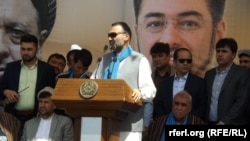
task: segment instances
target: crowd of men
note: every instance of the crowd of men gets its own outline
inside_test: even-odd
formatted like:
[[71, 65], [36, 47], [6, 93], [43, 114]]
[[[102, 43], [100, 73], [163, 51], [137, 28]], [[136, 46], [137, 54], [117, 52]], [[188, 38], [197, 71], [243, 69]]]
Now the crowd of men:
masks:
[[[0, 97], [3, 101], [3, 107], [5, 112], [15, 117], [20, 123], [20, 127], [16, 128], [20, 141], [35, 140], [46, 140], [50, 139], [70, 141], [74, 139], [73, 121], [67, 113], [56, 108], [51, 98], [58, 79], [62, 78], [101, 79], [123, 79], [132, 89], [131, 97], [135, 104], [142, 101], [143, 105], [134, 113], [129, 113], [121, 124], [119, 137], [121, 141], [163, 140], [167, 138], [164, 133], [164, 125], [246, 125], [250, 123], [250, 49], [238, 50], [238, 42], [233, 38], [224, 38], [225, 24], [222, 18], [225, 2], [224, 0], [197, 1], [189, 0], [182, 0], [175, 2], [168, 0], [160, 0], [156, 2], [152, 0], [134, 0], [136, 28], [139, 46], [142, 53], [135, 51], [131, 44], [132, 32], [127, 23], [121, 21], [112, 23], [108, 32], [110, 51], [104, 54], [93, 72], [88, 71], [92, 61], [92, 53], [87, 49], [83, 48], [70, 50], [66, 56], [58, 53], [51, 54], [46, 62], [39, 59], [39, 47], [42, 43], [35, 33], [25, 34], [19, 37], [20, 54], [21, 58], [8, 63], [4, 67], [4, 71], [0, 79]], [[216, 58], [217, 66], [211, 67], [212, 56]], [[238, 56], [239, 62], [233, 62]], [[48, 28], [50, 33], [51, 24]], [[148, 61], [151, 56], [152, 62]]]

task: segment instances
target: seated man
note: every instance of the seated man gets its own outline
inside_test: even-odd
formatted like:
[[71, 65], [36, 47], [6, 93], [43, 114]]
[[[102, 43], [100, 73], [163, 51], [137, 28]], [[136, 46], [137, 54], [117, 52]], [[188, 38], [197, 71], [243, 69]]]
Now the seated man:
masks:
[[192, 108], [192, 98], [190, 94], [186, 91], [180, 91], [175, 95], [173, 100], [172, 111], [170, 114], [166, 115], [164, 115], [155, 119], [146, 132], [145, 136], [143, 137], [143, 141], [165, 141], [165, 128], [164, 130], [165, 125], [204, 125], [206, 124], [201, 118], [194, 115], [190, 113]]
[[52, 101], [51, 97], [53, 93], [53, 89], [50, 87], [45, 87], [44, 89], [40, 90], [37, 96], [39, 101], [39, 117], [37, 117], [27, 121], [24, 126], [23, 133], [21, 139], [21, 141], [42, 140], [50, 140], [57, 141], [55, 140], [66, 141], [73, 141], [74, 137], [73, 127], [72, 120], [66, 116], [58, 115], [54, 113], [55, 106]]

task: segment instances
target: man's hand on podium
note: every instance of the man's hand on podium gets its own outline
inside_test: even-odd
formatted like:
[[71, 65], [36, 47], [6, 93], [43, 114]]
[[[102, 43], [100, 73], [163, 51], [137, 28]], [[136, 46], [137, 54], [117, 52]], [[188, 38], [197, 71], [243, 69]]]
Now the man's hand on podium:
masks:
[[141, 93], [139, 89], [133, 89], [132, 97], [134, 101], [135, 103], [136, 101], [136, 103], [140, 101], [141, 97]]

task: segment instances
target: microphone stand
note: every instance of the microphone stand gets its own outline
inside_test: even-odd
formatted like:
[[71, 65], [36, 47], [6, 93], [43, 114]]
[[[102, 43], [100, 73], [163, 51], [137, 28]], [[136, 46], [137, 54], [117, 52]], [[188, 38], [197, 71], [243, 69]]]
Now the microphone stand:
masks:
[[[102, 57], [100, 57], [98, 58], [96, 63], [98, 63], [97, 68], [95, 73], [95, 77], [94, 77], [96, 80], [98, 70], [100, 65], [101, 60], [102, 62]], [[103, 54], [106, 52], [109, 47], [108, 45], [105, 45], [103, 49]]]

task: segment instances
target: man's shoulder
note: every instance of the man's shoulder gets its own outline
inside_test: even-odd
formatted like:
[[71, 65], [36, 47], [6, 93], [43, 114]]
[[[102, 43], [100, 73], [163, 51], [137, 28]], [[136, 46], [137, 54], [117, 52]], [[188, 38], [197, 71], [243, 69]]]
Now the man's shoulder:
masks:
[[59, 74], [58, 74], [57, 78], [69, 78], [70, 77], [70, 73], [68, 71], [66, 72], [67, 71], [63, 72]]
[[205, 72], [205, 76], [206, 76], [217, 71], [216, 70], [217, 67], [213, 67], [215, 68], [212, 68], [208, 70]]
[[54, 67], [48, 63], [44, 61], [38, 59], [38, 68], [40, 66], [49, 68], [54, 70]]
[[61, 121], [71, 121], [71, 118], [67, 116], [58, 114], [54, 114], [54, 117], [60, 120]]
[[42, 60], [39, 59], [37, 60], [39, 64], [51, 66], [51, 65], [46, 62]]
[[16, 66], [17, 64], [21, 64], [21, 60], [16, 60], [18, 61], [14, 61], [7, 63], [7, 66]]
[[30, 119], [25, 122], [26, 125], [31, 125], [35, 123], [35, 122], [39, 122], [40, 121], [40, 117], [37, 117]]
[[245, 68], [235, 64], [233, 64], [231, 68], [232, 69], [234, 69], [238, 71], [243, 72], [243, 73], [248, 71], [249, 70]]
[[[200, 81], [206, 80], [205, 79], [197, 75], [190, 73], [189, 74], [190, 78], [193, 78]], [[189, 78], [189, 77], [188, 76], [188, 78]]]
[[132, 51], [132, 55], [135, 55], [143, 57], [145, 56], [141, 53], [137, 51]]

